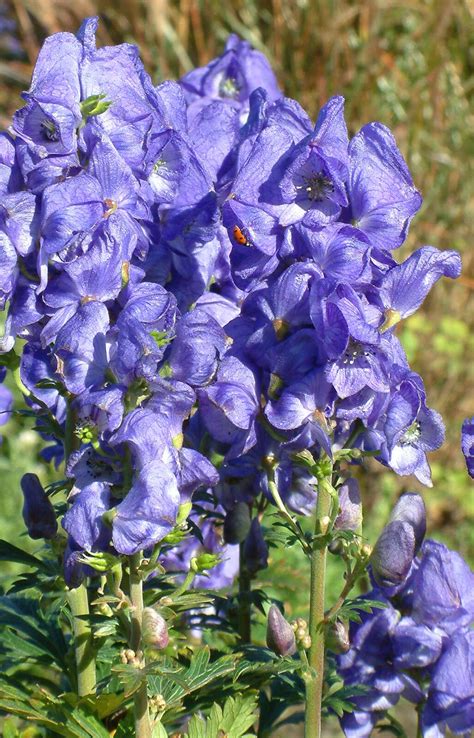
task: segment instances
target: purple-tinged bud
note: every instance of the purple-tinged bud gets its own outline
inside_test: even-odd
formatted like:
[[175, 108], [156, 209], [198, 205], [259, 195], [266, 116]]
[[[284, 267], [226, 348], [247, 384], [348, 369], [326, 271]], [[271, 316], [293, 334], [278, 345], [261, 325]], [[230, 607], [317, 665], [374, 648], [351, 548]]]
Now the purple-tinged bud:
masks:
[[143, 628], [143, 638], [145, 643], [152, 648], [160, 650], [166, 648], [169, 642], [169, 635], [166, 621], [157, 611], [150, 607], [146, 607], [143, 611], [142, 630]]
[[414, 493], [403, 493], [400, 497], [394, 507], [389, 519], [389, 523], [397, 521], [405, 522], [411, 525], [413, 529], [415, 537], [415, 554], [417, 553], [423, 541], [426, 531], [426, 510], [424, 501], [421, 495]]
[[86, 575], [87, 568], [82, 561], [83, 550], [73, 550], [68, 542], [68, 545], [64, 553], [64, 578], [67, 586], [72, 589], [76, 588], [81, 585]]
[[22, 512], [24, 521], [27, 528], [29, 536], [33, 539], [51, 539], [55, 537], [58, 527], [55, 512], [53, 507], [43, 488], [37, 475], [32, 473], [25, 473], [21, 480], [21, 487], [24, 497], [24, 503]]
[[466, 418], [462, 424], [461, 439], [461, 447], [466, 463], [468, 474], [474, 478], [474, 417], [472, 418]]
[[402, 583], [408, 574], [415, 555], [415, 549], [416, 543], [414, 529], [409, 523], [396, 520], [385, 526], [374, 547], [370, 561], [374, 578], [379, 586], [388, 587], [397, 585]]
[[224, 541], [229, 544], [237, 544], [243, 542], [249, 533], [251, 525], [251, 519], [249, 505], [245, 502], [238, 502], [233, 509], [228, 512], [225, 518], [223, 530]]
[[261, 569], [265, 569], [268, 565], [268, 548], [263, 536], [262, 530], [258, 518], [254, 518], [251, 524], [250, 530], [243, 546], [243, 553], [246, 566], [250, 574], [254, 574]]
[[341, 530], [346, 530], [357, 531], [362, 522], [362, 507], [359, 486], [357, 480], [349, 477], [339, 489], [339, 503], [340, 511], [335, 521], [334, 528]]
[[336, 620], [335, 622], [331, 623], [327, 630], [326, 645], [329, 650], [337, 654], [347, 653], [350, 649], [349, 628], [348, 624], [340, 620]]
[[281, 613], [277, 606], [271, 605], [268, 614], [266, 640], [267, 646], [276, 654], [280, 656], [286, 656], [294, 654], [296, 650], [296, 641], [294, 632], [291, 626]]
[[375, 581], [381, 586], [393, 586], [401, 584], [407, 576], [414, 558], [422, 543], [426, 530], [426, 511], [423, 499], [418, 493], [405, 493], [399, 499], [394, 507], [388, 522], [375, 545], [370, 560]]

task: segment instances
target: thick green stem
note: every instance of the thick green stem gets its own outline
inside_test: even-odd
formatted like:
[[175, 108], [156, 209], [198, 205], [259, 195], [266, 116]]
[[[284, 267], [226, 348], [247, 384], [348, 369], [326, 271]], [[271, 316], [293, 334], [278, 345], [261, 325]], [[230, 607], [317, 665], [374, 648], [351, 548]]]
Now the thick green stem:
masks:
[[251, 581], [250, 575], [246, 566], [244, 554], [244, 544], [241, 542], [239, 553], [239, 600], [238, 623], [238, 629], [240, 637], [243, 643], [251, 643], [251, 612], [250, 603]]
[[77, 668], [77, 685], [79, 697], [85, 696], [95, 692], [96, 683], [95, 657], [93, 648], [91, 628], [89, 618], [89, 607], [87, 589], [84, 583], [78, 587], [68, 590], [67, 595], [73, 618], [73, 626], [76, 666]]
[[[84, 696], [96, 692], [96, 667], [92, 631], [89, 616], [89, 607], [87, 587], [85, 582], [78, 587], [68, 591], [67, 596], [73, 618], [73, 629], [78, 691], [79, 696]], [[74, 435], [75, 425], [75, 416], [68, 401], [65, 429], [64, 446], [64, 453], [65, 463], [78, 444], [78, 438]]]
[[[130, 648], [137, 653], [142, 650], [142, 628], [143, 610], [144, 606], [143, 601], [143, 583], [139, 568], [141, 561], [141, 553], [137, 553], [130, 557], [130, 574], [129, 578], [130, 594], [130, 598], [132, 606], [130, 641]], [[151, 727], [149, 713], [147, 688], [146, 677], [135, 694], [134, 699], [135, 733], [136, 738], [151, 738]]]
[[[325, 587], [327, 545], [321, 546], [320, 540], [316, 539], [313, 545], [311, 557], [310, 612], [309, 625], [309, 634], [311, 638], [311, 646], [309, 652], [310, 675], [306, 679], [306, 687], [305, 738], [321, 738], [321, 708], [324, 671], [325, 647], [324, 621]], [[315, 535], [320, 535], [326, 533], [328, 520], [331, 512], [332, 497], [331, 472], [319, 481], [315, 526]]]

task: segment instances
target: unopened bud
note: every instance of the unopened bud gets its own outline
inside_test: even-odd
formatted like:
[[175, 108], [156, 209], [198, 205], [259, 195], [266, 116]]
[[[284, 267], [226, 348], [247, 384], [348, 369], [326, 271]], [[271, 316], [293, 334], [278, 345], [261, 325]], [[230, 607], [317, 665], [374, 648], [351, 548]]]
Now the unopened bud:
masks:
[[400, 497], [394, 507], [390, 517], [389, 522], [399, 521], [408, 523], [412, 526], [415, 537], [415, 553], [417, 553], [423, 541], [426, 531], [426, 508], [423, 498], [418, 493], [403, 493]]
[[348, 624], [340, 620], [337, 620], [331, 624], [327, 630], [326, 641], [327, 648], [335, 653], [340, 654], [345, 653], [350, 650], [349, 631]]
[[308, 635], [306, 635], [301, 641], [301, 645], [305, 650], [309, 650], [307, 649], [311, 648], [312, 641], [310, 636]]
[[225, 543], [236, 544], [243, 542], [247, 536], [250, 530], [251, 522], [250, 510], [248, 504], [244, 502], [238, 502], [233, 509], [228, 512], [225, 518], [223, 531]]
[[254, 518], [251, 524], [250, 530], [243, 546], [243, 551], [246, 567], [251, 574], [255, 574], [258, 571], [264, 569], [268, 566], [268, 548], [263, 536], [262, 530], [258, 518]]
[[335, 521], [334, 528], [341, 530], [346, 530], [357, 531], [362, 523], [362, 507], [359, 486], [357, 480], [349, 477], [339, 489], [339, 503], [340, 511]]
[[296, 640], [300, 641], [306, 636], [307, 632], [305, 628], [298, 627], [295, 632], [295, 634]]
[[146, 607], [143, 611], [143, 619], [142, 623], [143, 631], [143, 637], [144, 641], [147, 645], [159, 650], [165, 648], [169, 642], [169, 635], [167, 625], [165, 620], [157, 611], [150, 607]]
[[273, 652], [280, 656], [285, 656], [292, 655], [296, 650], [296, 644], [295, 635], [291, 626], [281, 613], [277, 606], [272, 605], [269, 610], [268, 614], [266, 639], [267, 645]]
[[372, 570], [375, 581], [381, 586], [388, 587], [401, 584], [408, 574], [415, 554], [415, 535], [412, 526], [405, 522], [395, 521], [390, 523], [384, 528], [375, 545], [371, 557]]
[[383, 530], [374, 547], [371, 557], [372, 570], [375, 581], [381, 586], [389, 587], [401, 584], [409, 573], [414, 558], [423, 540], [426, 530], [426, 511], [422, 497], [415, 493], [406, 493], [400, 497], [393, 510], [388, 523]]
[[173, 600], [171, 597], [167, 596], [160, 597], [159, 604], [164, 607], [169, 606], [173, 604]]
[[201, 573], [213, 568], [221, 561], [219, 554], [202, 553], [197, 556], [192, 558], [190, 562], [190, 569], [196, 573]]
[[55, 511], [48, 497], [45, 492], [37, 475], [32, 473], [25, 473], [21, 480], [21, 487], [24, 497], [24, 503], [22, 512], [24, 521], [27, 528], [29, 536], [33, 539], [51, 539], [55, 537], [58, 528]]

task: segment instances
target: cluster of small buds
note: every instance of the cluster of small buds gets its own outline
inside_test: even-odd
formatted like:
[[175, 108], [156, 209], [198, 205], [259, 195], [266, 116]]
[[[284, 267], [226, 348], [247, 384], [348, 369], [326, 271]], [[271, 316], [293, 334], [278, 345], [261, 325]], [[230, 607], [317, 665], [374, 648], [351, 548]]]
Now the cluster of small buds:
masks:
[[127, 649], [123, 649], [120, 653], [120, 658], [122, 663], [131, 665], [137, 668], [143, 668], [145, 664], [143, 651], [139, 650], [136, 652], [128, 647]]
[[308, 625], [307, 621], [302, 618], [297, 618], [291, 625], [292, 628], [295, 634], [296, 643], [298, 647], [307, 650], [311, 647], [311, 638], [308, 631]]
[[156, 714], [160, 714], [164, 712], [166, 708], [167, 704], [165, 699], [161, 693], [156, 695], [151, 695], [148, 702], [150, 710]]

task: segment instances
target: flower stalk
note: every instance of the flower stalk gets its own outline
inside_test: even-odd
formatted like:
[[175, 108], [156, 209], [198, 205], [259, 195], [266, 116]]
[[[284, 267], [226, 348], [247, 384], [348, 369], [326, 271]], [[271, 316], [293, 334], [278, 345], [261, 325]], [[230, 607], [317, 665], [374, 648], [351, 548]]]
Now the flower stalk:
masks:
[[315, 537], [312, 544], [311, 563], [310, 600], [309, 633], [311, 640], [311, 645], [308, 658], [310, 670], [306, 682], [305, 738], [321, 738], [321, 710], [324, 673], [325, 643], [324, 620], [326, 563], [327, 553], [327, 543], [322, 544], [320, 536], [326, 533], [331, 510], [333, 491], [331, 482], [332, 470], [332, 464], [326, 475], [319, 480], [317, 504], [315, 518]]
[[[130, 637], [129, 646], [136, 654], [143, 652], [142, 643], [142, 633], [143, 611], [144, 607], [143, 598], [143, 581], [139, 569], [142, 557], [140, 552], [130, 556], [129, 588], [132, 607]], [[151, 725], [150, 721], [146, 678], [145, 676], [134, 696], [135, 738], [151, 738]]]
[[92, 640], [92, 633], [89, 618], [89, 606], [87, 588], [83, 582], [77, 587], [68, 591], [67, 596], [73, 619], [73, 628], [75, 655], [77, 671], [77, 685], [78, 693], [80, 697], [95, 693], [96, 685], [96, 680], [95, 657]]
[[240, 543], [239, 550], [239, 587], [238, 610], [238, 630], [242, 643], [251, 643], [251, 611], [250, 604], [251, 582], [251, 577], [246, 565], [244, 550], [244, 543]]

